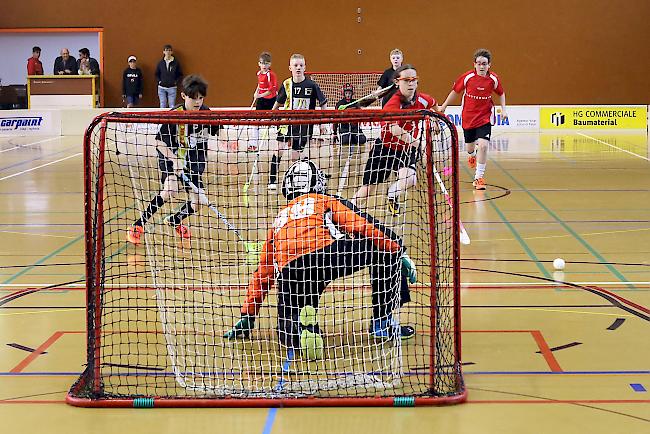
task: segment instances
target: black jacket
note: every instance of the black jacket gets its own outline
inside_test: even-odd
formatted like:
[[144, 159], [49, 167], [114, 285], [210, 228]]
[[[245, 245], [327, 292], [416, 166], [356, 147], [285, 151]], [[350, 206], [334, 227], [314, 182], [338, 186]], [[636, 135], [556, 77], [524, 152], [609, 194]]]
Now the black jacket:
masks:
[[55, 59], [53, 73], [54, 75], [58, 75], [60, 71], [64, 71], [67, 69], [71, 71], [70, 73], [66, 73], [65, 75], [78, 75], [78, 70], [77, 63], [76, 59], [72, 56], [69, 57], [67, 62], [64, 62], [62, 56], [60, 56]]
[[128, 67], [123, 71], [123, 79], [122, 94], [131, 96], [136, 95], [141, 95], [143, 90], [143, 76], [142, 72], [140, 68], [130, 69], [132, 68]]
[[[92, 75], [100, 75], [100, 70], [99, 65], [97, 60], [91, 57], [89, 59], [89, 65], [90, 71]], [[76, 62], [77, 66], [77, 70], [81, 69], [80, 68], [80, 65], [81, 59], [78, 59]]]
[[162, 87], [175, 87], [182, 76], [182, 71], [179, 62], [174, 58], [169, 64], [168, 68], [164, 58], [158, 63], [156, 70], [156, 77], [158, 85]]

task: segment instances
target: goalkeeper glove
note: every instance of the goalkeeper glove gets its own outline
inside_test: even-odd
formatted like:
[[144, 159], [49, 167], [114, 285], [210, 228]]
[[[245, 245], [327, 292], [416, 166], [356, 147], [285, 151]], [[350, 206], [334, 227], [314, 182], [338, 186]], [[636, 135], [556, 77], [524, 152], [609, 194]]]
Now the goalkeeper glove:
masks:
[[237, 322], [233, 328], [224, 334], [224, 338], [231, 340], [234, 340], [241, 337], [244, 338], [248, 338], [250, 335], [250, 331], [254, 328], [255, 318], [254, 316], [246, 315], [242, 315], [242, 318]]
[[415, 264], [407, 254], [403, 254], [401, 260], [402, 268], [402, 272], [407, 276], [409, 283], [414, 284], [417, 280], [417, 272]]

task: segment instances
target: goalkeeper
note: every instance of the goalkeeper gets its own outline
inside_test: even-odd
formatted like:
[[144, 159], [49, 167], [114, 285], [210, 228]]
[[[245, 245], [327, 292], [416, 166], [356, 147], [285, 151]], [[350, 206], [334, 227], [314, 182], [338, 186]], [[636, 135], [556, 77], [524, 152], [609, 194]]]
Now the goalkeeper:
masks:
[[[260, 260], [260, 264], [249, 284], [245, 301], [241, 310], [242, 318], [224, 337], [229, 339], [248, 337], [266, 295], [276, 278], [278, 282], [278, 328], [281, 342], [288, 346], [299, 348], [301, 330], [298, 322], [301, 310], [305, 306], [318, 307], [319, 298], [330, 282], [365, 268], [369, 270], [371, 279], [373, 311], [370, 333], [377, 339], [410, 338], [416, 333], [412, 326], [399, 326], [393, 318], [393, 310], [410, 300], [408, 282], [414, 283], [416, 279], [415, 265], [406, 254], [400, 238], [369, 215], [361, 212], [348, 201], [325, 193], [326, 175], [310, 160], [299, 160], [289, 168], [283, 180], [282, 193], [290, 202], [278, 215], [269, 231]], [[320, 333], [316, 324], [312, 333]]]

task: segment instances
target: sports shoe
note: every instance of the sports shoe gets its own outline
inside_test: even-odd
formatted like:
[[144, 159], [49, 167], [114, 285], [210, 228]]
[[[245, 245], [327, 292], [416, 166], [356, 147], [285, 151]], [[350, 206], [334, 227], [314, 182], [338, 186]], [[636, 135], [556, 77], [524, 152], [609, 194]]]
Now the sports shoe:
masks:
[[397, 336], [399, 336], [401, 340], [407, 340], [413, 338], [415, 335], [415, 327], [408, 325], [400, 325], [391, 317], [379, 320], [372, 320], [370, 331], [370, 333], [375, 339], [390, 340]]
[[242, 315], [242, 318], [235, 324], [233, 328], [224, 334], [223, 337], [229, 340], [234, 340], [238, 338], [246, 339], [250, 337], [250, 332], [254, 327], [255, 321], [255, 317], [248, 315]]
[[396, 199], [394, 198], [388, 197], [388, 202], [387, 200], [388, 205], [388, 209], [391, 214], [397, 217], [400, 213], [400, 206]]
[[485, 179], [483, 178], [478, 178], [473, 181], [473, 186], [474, 186], [476, 190], [486, 190], [486, 186]]
[[190, 239], [191, 237], [191, 233], [189, 229], [186, 225], [182, 224], [180, 224], [176, 225], [173, 220], [174, 214], [173, 214], [164, 218], [164, 222], [168, 225], [174, 227], [176, 232], [181, 238], [186, 239]]
[[323, 358], [324, 342], [318, 327], [316, 309], [312, 306], [309, 305], [302, 308], [299, 315], [301, 332], [300, 333], [300, 346], [303, 356], [309, 361], [318, 360]]
[[268, 186], [268, 190], [271, 191], [276, 191], [277, 189], [277, 183], [269, 183]]
[[476, 156], [469, 156], [468, 159], [468, 165], [471, 169], [475, 169], [476, 167]]
[[144, 230], [142, 226], [134, 225], [128, 229], [127, 237], [127, 241], [135, 245], [136, 245], [140, 244], [142, 236], [144, 232]]

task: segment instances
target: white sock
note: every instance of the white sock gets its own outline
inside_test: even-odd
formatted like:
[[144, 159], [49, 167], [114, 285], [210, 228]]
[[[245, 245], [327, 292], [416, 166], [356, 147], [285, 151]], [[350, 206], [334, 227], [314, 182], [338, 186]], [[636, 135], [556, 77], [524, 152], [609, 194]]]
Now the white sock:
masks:
[[484, 176], [486, 165], [486, 163], [480, 164], [482, 163], [477, 163], [476, 171], [475, 175], [475, 179], [483, 178]]
[[472, 157], [475, 157], [476, 155], [476, 147], [473, 152], [469, 152], [468, 150], [468, 155]]
[[387, 195], [390, 199], [396, 200], [400, 192], [401, 194], [401, 190], [399, 187], [399, 181], [396, 181], [389, 187]]

